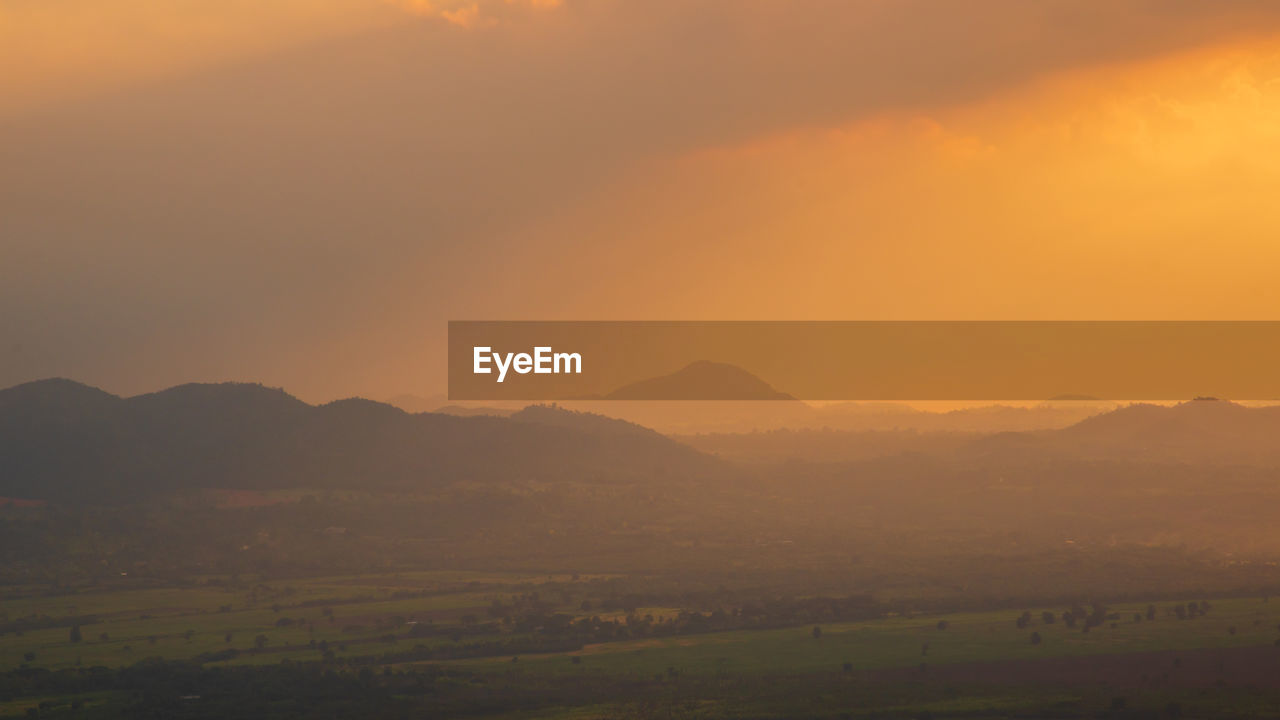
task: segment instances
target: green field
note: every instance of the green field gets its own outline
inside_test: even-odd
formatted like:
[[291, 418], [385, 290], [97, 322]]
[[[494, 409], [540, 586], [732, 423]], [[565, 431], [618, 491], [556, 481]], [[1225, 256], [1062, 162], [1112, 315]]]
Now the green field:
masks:
[[[105, 591], [68, 595], [19, 597], [0, 601], [0, 620], [95, 616], [96, 622], [81, 625], [81, 642], [71, 642], [69, 625], [0, 635], [0, 670], [27, 664], [51, 669], [94, 666], [121, 667], [153, 656], [174, 661], [228, 649], [251, 650], [258, 635], [266, 635], [265, 653], [235, 659], [237, 663], [277, 662], [283, 659], [318, 659], [311, 642], [329, 642], [339, 656], [357, 654], [388, 633], [404, 633], [411, 623], [456, 624], [466, 614], [482, 617], [492, 600], [507, 598], [512, 591], [550, 582], [568, 582], [569, 576], [452, 572], [427, 572], [363, 576], [332, 577], [227, 590], [217, 586]], [[345, 652], [335, 646], [349, 644]], [[34, 661], [23, 657], [34, 652]]]
[[[30, 630], [0, 636], [0, 669], [24, 664], [52, 668], [129, 665], [144, 658], [184, 659], [231, 648], [248, 651], [259, 634], [267, 638], [262, 653], [239, 655], [231, 664], [256, 664], [319, 659], [312, 643], [326, 642], [340, 657], [383, 653], [388, 634], [402, 638], [414, 622], [445, 628], [461, 623], [466, 616], [482, 620], [491, 602], [548, 582], [576, 585], [569, 577], [468, 573], [408, 573], [395, 575], [333, 577], [233, 590], [209, 587], [121, 590], [52, 597], [25, 597], [0, 601], [0, 618], [96, 616], [97, 622], [81, 625], [81, 642], [71, 642], [69, 626]], [[594, 643], [570, 652], [526, 656], [513, 666], [508, 657], [458, 661], [470, 668], [500, 667], [503, 672], [609, 673], [651, 675], [673, 668], [686, 673], [741, 673], [812, 672], [850, 665], [862, 669], [985, 661], [1202, 648], [1227, 648], [1272, 644], [1280, 634], [1280, 605], [1257, 598], [1217, 599], [1206, 616], [1180, 621], [1170, 611], [1175, 601], [1157, 602], [1157, 618], [1134, 622], [1134, 614], [1145, 615], [1147, 603], [1120, 604], [1107, 609], [1120, 617], [1086, 633], [1060, 621], [1045, 625], [1041, 611], [1060, 613], [1063, 607], [1028, 608], [1033, 621], [1023, 630], [1014, 626], [1020, 610], [889, 618], [821, 625], [821, 638], [812, 638], [812, 627], [721, 632]], [[674, 615], [677, 608], [639, 608], [637, 615]], [[448, 637], [414, 638], [413, 644], [449, 643]], [[580, 617], [591, 615], [569, 605], [556, 610]], [[618, 618], [624, 613], [595, 613], [597, 617]], [[1043, 639], [1037, 646], [1029, 641], [1033, 631]]]
[[[467, 660], [467, 666], [499, 668], [504, 672], [656, 675], [673, 668], [682, 673], [774, 674], [833, 671], [849, 663], [856, 669], [911, 667], [924, 663], [943, 664], [1190, 649], [1247, 647], [1273, 644], [1280, 635], [1280, 604], [1247, 598], [1215, 601], [1208, 616], [1183, 621], [1160, 612], [1154, 621], [1133, 622], [1133, 613], [1144, 613], [1147, 603], [1112, 607], [1123, 619], [1085, 633], [1059, 622], [1046, 626], [1041, 619], [1042, 608], [1032, 611], [1033, 623], [1025, 629], [1016, 628], [1017, 611], [1004, 611], [888, 619], [821, 626], [821, 637], [814, 639], [811, 626], [785, 629], [742, 631], [597, 644], [572, 652], [524, 657], [514, 664], [507, 658]], [[1034, 646], [1029, 639], [1034, 631], [1040, 634], [1043, 642]], [[937, 629], [938, 620], [947, 620], [947, 630]], [[1162, 608], [1174, 603], [1157, 603]]]
[[[875, 712], [848, 712], [834, 717], [1010, 717], [1054, 710], [1070, 718], [1116, 702], [1107, 686], [1078, 689], [1016, 677], [1007, 668], [1073, 658], [1143, 658], [1145, 653], [1268, 651], [1280, 637], [1280, 604], [1261, 597], [1214, 598], [1207, 613], [1181, 619], [1174, 609], [1191, 599], [1117, 603], [1106, 607], [1107, 620], [1084, 631], [1081, 621], [1071, 628], [1062, 618], [1066, 605], [941, 614], [896, 614], [856, 621], [824, 621], [722, 631], [697, 631], [683, 624], [695, 610], [666, 604], [607, 610], [605, 578], [495, 573], [423, 572], [263, 583], [210, 578], [186, 587], [103, 589], [71, 595], [19, 594], [0, 601], [3, 622], [57, 624], [0, 635], [0, 671], [19, 673], [36, 668], [75, 673], [95, 667], [136, 669], [157, 661], [199, 660], [200, 667], [231, 671], [306, 668], [361, 684], [373, 676], [411, 691], [388, 697], [452, 698], [463, 707], [480, 706], [495, 687], [508, 694], [500, 706], [527, 708], [480, 715], [498, 718], [731, 717], [790, 717], [798, 697], [823, 712], [832, 707], [876, 708]], [[1152, 708], [1171, 704], [1231, 709], [1238, 718], [1280, 716], [1278, 700], [1265, 692], [1149, 687], [1144, 673], [1140, 687], [1129, 681], [1125, 698]], [[0, 717], [120, 709], [131, 695], [108, 690], [0, 698]], [[616, 627], [621, 636], [609, 641], [530, 625], [509, 610], [536, 597], [536, 617]], [[930, 679], [921, 673], [984, 667], [986, 663], [1006, 663], [975, 680]], [[556, 652], [502, 652], [513, 641], [541, 648], [554, 641], [567, 648]], [[1231, 679], [1221, 664], [1193, 670], [1221, 684]], [[74, 643], [69, 620], [88, 617]], [[406, 653], [433, 652], [432, 660], [404, 659]], [[491, 611], [494, 603], [507, 604], [507, 615]], [[554, 700], [567, 694], [575, 698], [561, 707]], [[632, 623], [658, 621], [647, 631]], [[804, 598], [786, 601], [807, 608]]]

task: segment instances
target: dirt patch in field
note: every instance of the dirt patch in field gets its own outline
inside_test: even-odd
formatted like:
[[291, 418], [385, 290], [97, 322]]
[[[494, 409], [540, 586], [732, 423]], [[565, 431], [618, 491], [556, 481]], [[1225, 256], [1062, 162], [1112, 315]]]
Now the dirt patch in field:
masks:
[[554, 654], [575, 655], [585, 655], [628, 652], [640, 650], [674, 646], [685, 647], [713, 643], [724, 643], [730, 641], [708, 635], [701, 637], [659, 638], [619, 642], [597, 643], [585, 645], [581, 650]]
[[28, 499], [0, 496], [0, 507], [8, 505], [25, 508], [34, 507], [42, 507], [46, 505], [45, 500], [32, 499]]
[[663, 647], [662, 641], [657, 639], [630, 641], [620, 643], [597, 643], [585, 645], [581, 650], [565, 653], [572, 655], [590, 655], [604, 653], [614, 653], [645, 649]]
[[232, 509], [262, 507], [299, 502], [299, 497], [275, 496], [252, 490], [205, 489], [206, 495], [218, 509]]
[[146, 619], [163, 618], [178, 616], [185, 616], [210, 613], [207, 609], [195, 607], [155, 607], [151, 608], [142, 608], [123, 610], [93, 614], [100, 619], [139, 619], [146, 615]]
[[[481, 607], [434, 609], [417, 609], [408, 611], [389, 613], [379, 613], [345, 614], [341, 612], [342, 607], [334, 607], [334, 625], [339, 627], [356, 626], [363, 626], [365, 630], [371, 631], [395, 618], [401, 618], [406, 621], [412, 620], [422, 624], [437, 624], [444, 625], [455, 624], [465, 616], [471, 615], [481, 622], [491, 622], [492, 618], [486, 615], [487, 608]], [[314, 611], [304, 616], [313, 620], [317, 626], [330, 625], [329, 617], [314, 618]], [[282, 615], [287, 615], [289, 611], [282, 611]]]

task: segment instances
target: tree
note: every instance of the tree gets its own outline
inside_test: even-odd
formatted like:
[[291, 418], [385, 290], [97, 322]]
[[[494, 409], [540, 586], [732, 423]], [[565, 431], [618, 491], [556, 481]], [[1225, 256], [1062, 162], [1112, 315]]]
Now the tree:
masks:
[[1086, 627], [1100, 627], [1109, 617], [1105, 606], [1095, 603], [1090, 613], [1086, 619]]
[[256, 650], [261, 650], [268, 644], [269, 640], [265, 634], [258, 634], [254, 639], [254, 646]]
[[1030, 637], [1030, 641], [1032, 645], [1040, 645], [1042, 641], [1041, 635], [1037, 632], [1033, 632]]
[[949, 622], [945, 620], [941, 620], [936, 624], [937, 630], [944, 631], [949, 628]]
[[816, 640], [821, 638], [822, 632], [821, 628], [818, 626], [814, 626], [812, 632], [812, 637]]
[[1050, 625], [1055, 623], [1056, 617], [1054, 613], [1050, 611], [1044, 611], [1042, 614], [1042, 620], [1046, 625]]
[[79, 625], [73, 625], [70, 630], [69, 637], [71, 643], [78, 643], [82, 641], [82, 633]]

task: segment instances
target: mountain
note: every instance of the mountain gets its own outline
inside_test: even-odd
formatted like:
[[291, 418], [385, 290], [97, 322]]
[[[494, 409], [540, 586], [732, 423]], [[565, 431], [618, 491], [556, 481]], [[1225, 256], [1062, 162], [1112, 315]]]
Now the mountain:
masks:
[[663, 436], [651, 429], [628, 421], [590, 412], [570, 410], [554, 405], [531, 405], [511, 415], [511, 419], [520, 422], [536, 423], [568, 428], [591, 435], [645, 437], [651, 439]]
[[1226, 401], [1200, 399], [1171, 406], [1138, 403], [1095, 415], [1061, 429], [998, 433], [977, 437], [959, 449], [953, 459], [960, 463], [993, 461], [1049, 463], [1058, 462], [1112, 462], [1157, 465], [1280, 467], [1280, 407], [1250, 407]]
[[[1131, 465], [1246, 466], [1280, 469], [1280, 407], [1249, 407], [1225, 401], [1198, 400], [1171, 406], [1136, 404], [1100, 413], [1097, 406], [1057, 409], [1052, 407], [1018, 408], [994, 406], [941, 413], [910, 412], [897, 415], [873, 415], [874, 425], [829, 422], [825, 427], [674, 435], [699, 450], [729, 459], [764, 463], [796, 459], [814, 462], [851, 462], [910, 454], [931, 456], [951, 464], [953, 468], [1016, 464], [1029, 465], [1111, 462]], [[1047, 429], [1037, 423], [1060, 420], [1066, 427]]]
[[719, 461], [658, 434], [633, 425], [622, 432], [606, 418], [584, 418], [553, 407], [532, 410], [516, 419], [408, 413], [386, 404], [354, 398], [312, 407], [281, 390], [250, 384], [187, 385], [125, 399], [67, 380], [47, 380], [0, 390], [0, 496], [63, 501], [103, 502], [199, 488], [269, 489], [318, 488], [429, 490], [461, 482], [589, 480], [599, 482], [622, 482], [659, 477], [677, 482], [721, 472]]
[[487, 406], [466, 406], [453, 404], [436, 407], [432, 412], [462, 417], [490, 416], [497, 417], [507, 417], [518, 411], [506, 408]]
[[385, 401], [387, 405], [391, 405], [411, 414], [431, 412], [465, 417], [478, 416], [492, 416], [503, 417], [508, 416], [520, 409], [518, 404], [511, 406], [504, 403], [487, 403], [480, 405], [467, 406], [449, 403], [446, 395], [435, 395], [426, 398], [410, 394], [400, 394]]
[[710, 401], [727, 400], [796, 400], [792, 396], [778, 391], [756, 376], [734, 365], [708, 361], [696, 361], [671, 374], [634, 382], [617, 389], [605, 396], [605, 400], [706, 400]]
[[417, 395], [405, 393], [387, 399], [385, 403], [399, 408], [409, 413], [435, 412], [438, 407], [447, 403], [447, 397], [443, 395], [437, 395], [425, 398]]
[[1227, 401], [1208, 399], [1198, 399], [1171, 406], [1136, 404], [1093, 417], [1038, 439], [1037, 445], [1058, 453], [1069, 453], [1082, 458], [1114, 459], [1212, 464], [1280, 465], [1280, 407], [1249, 407]]
[[[917, 409], [905, 404], [873, 402], [850, 402], [811, 404], [799, 401], [747, 400], [692, 401], [688, 400], [597, 400], [565, 401], [563, 407], [625, 419], [667, 435], [686, 436], [709, 433], [734, 434], [784, 430], [828, 430], [852, 432], [892, 431], [927, 433], [947, 432], [973, 434], [1054, 429], [1062, 428], [1114, 408], [1111, 403], [1050, 402], [1031, 407], [995, 405], [941, 411]], [[452, 410], [440, 407], [438, 413]]]

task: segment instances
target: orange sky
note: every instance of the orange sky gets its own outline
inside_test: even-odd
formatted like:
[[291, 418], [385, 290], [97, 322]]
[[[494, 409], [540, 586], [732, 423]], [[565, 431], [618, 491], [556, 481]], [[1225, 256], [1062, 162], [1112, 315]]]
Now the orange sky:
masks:
[[443, 385], [445, 320], [454, 319], [1280, 319], [1273, 271], [1280, 263], [1280, 6], [1245, 0], [860, 2], [543, 0], [258, 3], [131, 0], [9, 1], [0, 10], [0, 386], [60, 374], [128, 394], [193, 380], [250, 380], [283, 386], [307, 399], [439, 392]]

